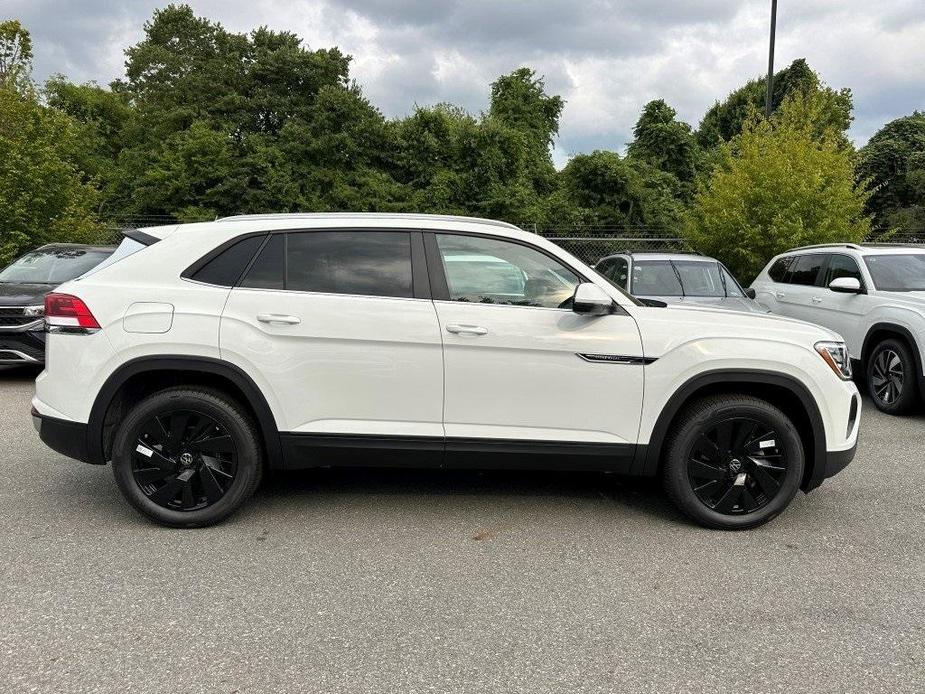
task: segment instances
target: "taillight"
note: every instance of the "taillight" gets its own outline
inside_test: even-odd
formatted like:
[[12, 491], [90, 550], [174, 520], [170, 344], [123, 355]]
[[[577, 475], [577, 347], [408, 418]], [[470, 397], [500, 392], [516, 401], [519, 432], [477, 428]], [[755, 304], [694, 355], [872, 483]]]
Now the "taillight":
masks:
[[52, 327], [91, 330], [96, 330], [101, 327], [83, 300], [73, 295], [55, 293], [51, 293], [45, 296], [45, 315], [47, 326]]

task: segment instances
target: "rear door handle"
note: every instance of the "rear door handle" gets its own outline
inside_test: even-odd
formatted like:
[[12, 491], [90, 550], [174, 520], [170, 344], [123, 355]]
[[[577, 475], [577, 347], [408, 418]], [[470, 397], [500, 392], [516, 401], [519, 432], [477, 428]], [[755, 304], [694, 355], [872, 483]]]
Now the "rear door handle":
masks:
[[290, 315], [263, 313], [257, 315], [257, 319], [259, 322], [271, 324], [278, 324], [295, 325], [301, 323], [300, 318]]
[[775, 295], [777, 299], [781, 299], [785, 297], [786, 296], [785, 293], [781, 292], [776, 292]]
[[822, 298], [820, 297], [812, 297], [811, 300], [813, 303], [817, 304], [822, 302]]
[[488, 333], [487, 329], [483, 327], [471, 325], [454, 324], [446, 325], [446, 331], [453, 334], [474, 335], [484, 335]]

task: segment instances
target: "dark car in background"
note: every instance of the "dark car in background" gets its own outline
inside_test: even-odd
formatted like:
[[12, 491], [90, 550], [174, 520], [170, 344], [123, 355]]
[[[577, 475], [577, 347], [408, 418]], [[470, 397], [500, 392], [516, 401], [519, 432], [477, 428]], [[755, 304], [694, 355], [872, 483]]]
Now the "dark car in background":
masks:
[[82, 275], [94, 268], [111, 256], [116, 248], [105, 246], [93, 246], [74, 244], [49, 244], [29, 252], [18, 258], [0, 272], [0, 365], [17, 365], [40, 364], [44, 362], [45, 342], [44, 300], [46, 295], [59, 285]]
[[689, 304], [706, 305], [714, 308], [756, 313], [769, 313], [768, 309], [754, 300], [754, 290], [743, 288], [723, 264], [716, 259], [694, 253], [669, 252], [625, 252], [601, 258], [593, 267], [600, 274], [619, 287], [626, 290], [637, 298], [661, 301], [670, 304]]

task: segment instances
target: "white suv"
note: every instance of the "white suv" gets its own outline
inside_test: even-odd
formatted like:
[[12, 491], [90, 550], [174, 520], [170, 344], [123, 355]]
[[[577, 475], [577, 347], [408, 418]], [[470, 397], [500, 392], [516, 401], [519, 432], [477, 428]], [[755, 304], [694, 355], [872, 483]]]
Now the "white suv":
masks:
[[775, 257], [751, 284], [759, 300], [774, 312], [827, 327], [844, 337], [852, 359], [861, 363], [871, 397], [878, 408], [892, 414], [904, 414], [917, 405], [923, 391], [923, 347], [925, 343], [925, 248], [910, 247], [840, 244], [802, 247]]
[[319, 214], [254, 216], [131, 232], [109, 264], [61, 287], [47, 299], [48, 363], [37, 381], [32, 411], [43, 442], [66, 455], [98, 465], [112, 460], [116, 481], [126, 497], [140, 512], [165, 525], [189, 527], [215, 523], [239, 507], [258, 485], [263, 469], [342, 465], [521, 467], [596, 470], [662, 478], [669, 495], [688, 516], [709, 527], [744, 528], [762, 523], [784, 510], [798, 489], [809, 491], [848, 464], [855, 452], [860, 403], [843, 343], [830, 331], [786, 319], [699, 308], [644, 306], [551, 242], [507, 224], [474, 219], [420, 215]]

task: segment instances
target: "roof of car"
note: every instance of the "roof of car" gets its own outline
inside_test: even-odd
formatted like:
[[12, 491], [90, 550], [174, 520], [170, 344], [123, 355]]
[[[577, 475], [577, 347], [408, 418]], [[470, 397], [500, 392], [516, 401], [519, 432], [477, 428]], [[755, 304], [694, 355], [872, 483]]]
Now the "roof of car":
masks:
[[821, 244], [798, 247], [788, 250], [778, 255], [801, 254], [809, 254], [822, 251], [838, 251], [850, 250], [864, 255], [889, 254], [925, 253], [925, 246], [891, 244], [887, 243], [866, 243], [862, 244], [844, 243], [832, 244]]
[[627, 251], [602, 257], [598, 263], [611, 258], [623, 256], [630, 256], [635, 259], [648, 261], [653, 260], [658, 261], [679, 260], [699, 262], [716, 262], [715, 258], [694, 253], [676, 252], [639, 251], [633, 252]]
[[351, 219], [391, 221], [404, 220], [412, 222], [416, 221], [443, 222], [462, 222], [479, 224], [520, 230], [517, 226], [503, 221], [463, 216], [414, 213], [357, 213], [328, 212], [324, 213], [286, 213], [235, 215], [221, 218], [215, 221], [223, 222], [234, 221], [278, 221], [301, 220], [311, 221], [322, 220], [340, 220]]

